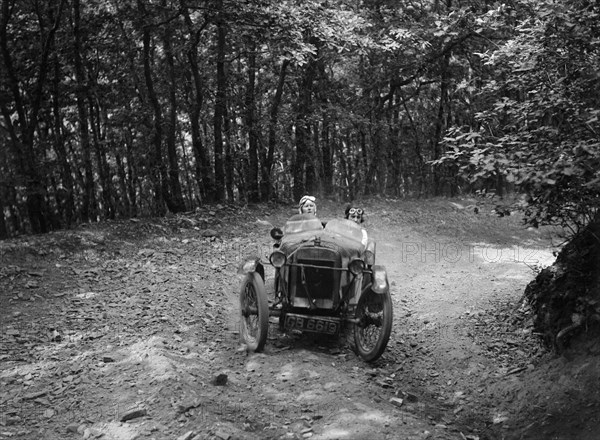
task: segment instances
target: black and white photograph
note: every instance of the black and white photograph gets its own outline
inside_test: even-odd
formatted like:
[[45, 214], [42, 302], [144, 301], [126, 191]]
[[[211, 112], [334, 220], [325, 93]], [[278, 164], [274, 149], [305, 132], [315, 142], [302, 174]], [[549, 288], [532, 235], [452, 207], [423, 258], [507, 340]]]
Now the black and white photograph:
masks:
[[507, 0], [0, 0], [0, 440], [600, 440], [600, 0]]

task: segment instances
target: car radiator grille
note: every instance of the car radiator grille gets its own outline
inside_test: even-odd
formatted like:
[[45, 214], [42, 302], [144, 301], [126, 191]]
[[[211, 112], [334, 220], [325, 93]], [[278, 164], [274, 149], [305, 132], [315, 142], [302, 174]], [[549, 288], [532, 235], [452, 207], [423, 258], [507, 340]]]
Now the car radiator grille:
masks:
[[341, 260], [338, 254], [327, 249], [318, 248], [303, 249], [295, 258], [291, 268], [291, 282], [292, 304], [296, 307], [331, 309], [336, 307], [339, 303], [339, 293]]

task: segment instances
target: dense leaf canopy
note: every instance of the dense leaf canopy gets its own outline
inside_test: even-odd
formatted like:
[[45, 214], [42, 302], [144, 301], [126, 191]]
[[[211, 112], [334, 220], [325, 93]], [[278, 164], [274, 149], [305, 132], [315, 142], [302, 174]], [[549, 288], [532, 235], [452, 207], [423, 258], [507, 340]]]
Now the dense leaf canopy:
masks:
[[529, 193], [530, 221], [581, 226], [597, 213], [599, 190], [599, 11], [597, 3], [516, 0], [508, 3], [469, 1], [400, 2], [380, 0], [350, 1], [209, 0], [201, 3], [184, 0], [53, 0], [45, 2], [1, 0], [0, 50], [0, 236], [66, 227], [78, 222], [191, 210], [210, 202], [249, 202], [296, 199], [306, 192], [343, 199], [373, 194], [397, 197], [457, 194], [461, 192], [519, 190]]
[[511, 38], [479, 54], [485, 68], [492, 72], [479, 91], [480, 100], [486, 104], [479, 108], [472, 125], [450, 127], [444, 141], [448, 149], [443, 159], [438, 162], [457, 165], [460, 174], [474, 181], [501, 176], [529, 195], [528, 204], [529, 221], [534, 224], [559, 224], [577, 231], [594, 219], [600, 205], [600, 6], [592, 2], [532, 3], [526, 15], [517, 21]]

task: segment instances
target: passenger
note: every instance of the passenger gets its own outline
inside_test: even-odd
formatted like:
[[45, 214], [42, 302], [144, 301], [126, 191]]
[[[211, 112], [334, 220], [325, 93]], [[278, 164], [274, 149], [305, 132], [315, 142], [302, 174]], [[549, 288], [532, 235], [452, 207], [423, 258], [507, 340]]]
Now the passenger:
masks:
[[353, 207], [352, 205], [348, 205], [345, 210], [345, 218], [355, 222], [356, 223], [361, 226], [362, 236], [362, 242], [366, 247], [368, 240], [368, 235], [366, 229], [362, 225], [364, 221], [364, 213], [365, 213], [364, 209], [360, 208]]
[[308, 213], [316, 216], [317, 208], [316, 203], [316, 199], [314, 196], [306, 195], [300, 199], [299, 204], [299, 213], [302, 214]]
[[358, 208], [351, 206], [353, 205], [348, 205], [345, 210], [345, 218], [351, 220], [360, 225], [364, 222], [364, 211], [362, 208]]

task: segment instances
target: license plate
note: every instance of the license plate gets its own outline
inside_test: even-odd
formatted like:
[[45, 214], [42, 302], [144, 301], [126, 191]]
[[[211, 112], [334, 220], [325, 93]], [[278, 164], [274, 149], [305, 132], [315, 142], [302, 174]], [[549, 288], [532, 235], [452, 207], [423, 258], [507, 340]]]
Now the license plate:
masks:
[[285, 328], [289, 330], [294, 329], [311, 332], [334, 334], [338, 333], [340, 325], [339, 319], [308, 316], [304, 315], [288, 314], [287, 313], [285, 321]]

